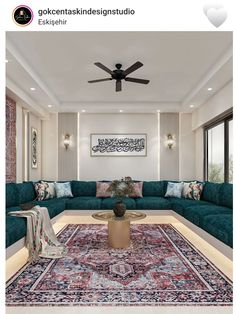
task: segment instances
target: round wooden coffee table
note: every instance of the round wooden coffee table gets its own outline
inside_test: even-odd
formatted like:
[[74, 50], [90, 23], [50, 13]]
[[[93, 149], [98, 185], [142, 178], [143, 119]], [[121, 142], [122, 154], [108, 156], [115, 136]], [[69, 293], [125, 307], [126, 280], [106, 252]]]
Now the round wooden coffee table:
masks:
[[98, 212], [93, 214], [92, 217], [99, 220], [108, 221], [108, 243], [110, 247], [115, 248], [126, 248], [130, 246], [130, 221], [138, 220], [146, 218], [146, 214], [142, 213], [143, 212], [130, 211], [126, 211], [125, 215], [122, 217], [116, 217], [113, 212], [114, 211], [104, 211], [102, 212]]

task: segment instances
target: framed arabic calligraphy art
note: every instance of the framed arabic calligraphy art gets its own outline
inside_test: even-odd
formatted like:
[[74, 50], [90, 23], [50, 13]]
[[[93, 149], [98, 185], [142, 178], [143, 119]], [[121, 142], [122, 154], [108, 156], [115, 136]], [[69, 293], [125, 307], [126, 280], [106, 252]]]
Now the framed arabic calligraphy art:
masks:
[[93, 157], [106, 157], [110, 156], [123, 157], [143, 157], [147, 156], [147, 134], [140, 134], [134, 133], [136, 134], [128, 133], [130, 134], [121, 133], [123, 134], [115, 133], [108, 134], [102, 133], [104, 134], [90, 134], [90, 155]]

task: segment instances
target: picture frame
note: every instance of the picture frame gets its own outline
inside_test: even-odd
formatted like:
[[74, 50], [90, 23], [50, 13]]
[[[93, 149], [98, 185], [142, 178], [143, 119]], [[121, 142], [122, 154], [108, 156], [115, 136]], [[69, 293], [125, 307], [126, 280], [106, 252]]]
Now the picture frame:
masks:
[[143, 133], [95, 133], [90, 135], [90, 156], [93, 157], [147, 157], [147, 134]]
[[38, 167], [38, 154], [37, 150], [38, 140], [38, 131], [33, 126], [31, 129], [31, 166], [33, 169], [37, 169]]

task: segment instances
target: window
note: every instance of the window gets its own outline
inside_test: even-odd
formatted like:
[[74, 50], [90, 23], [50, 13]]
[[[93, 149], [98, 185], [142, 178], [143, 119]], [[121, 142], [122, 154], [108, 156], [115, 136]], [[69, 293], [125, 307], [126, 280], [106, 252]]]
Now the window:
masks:
[[216, 121], [210, 125], [205, 127], [205, 143], [204, 148], [205, 170], [204, 176], [205, 180], [212, 182], [218, 183], [225, 182], [233, 183], [233, 125], [232, 114], [227, 116]]

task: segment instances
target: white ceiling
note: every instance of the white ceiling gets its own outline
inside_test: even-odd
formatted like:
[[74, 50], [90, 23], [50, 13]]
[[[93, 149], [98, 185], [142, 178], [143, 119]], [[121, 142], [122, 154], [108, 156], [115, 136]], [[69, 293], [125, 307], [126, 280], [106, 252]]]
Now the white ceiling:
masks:
[[[41, 111], [41, 115], [49, 111], [72, 112], [78, 112], [84, 109], [88, 112], [116, 112], [120, 109], [129, 112], [154, 112], [158, 110], [169, 112], [190, 112], [205, 101], [232, 79], [232, 32], [30, 32], [26, 32], [7, 32], [6, 49], [7, 47], [6, 58], [10, 61], [6, 64], [7, 84], [8, 91], [19, 96], [24, 103], [38, 107]], [[116, 63], [122, 63], [124, 70], [137, 61], [141, 62], [145, 65], [128, 76], [149, 79], [151, 83], [144, 85], [127, 82], [122, 83], [122, 92], [115, 92], [115, 80], [91, 84], [86, 81], [103, 78], [108, 78], [109, 74], [95, 66], [93, 62], [101, 62], [113, 71]], [[213, 88], [212, 92], [207, 91], [208, 86]], [[29, 87], [35, 87], [36, 91], [31, 91]], [[190, 104], [194, 104], [195, 108], [190, 108]]]

